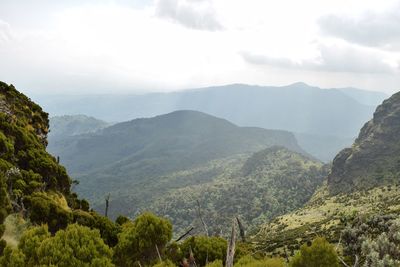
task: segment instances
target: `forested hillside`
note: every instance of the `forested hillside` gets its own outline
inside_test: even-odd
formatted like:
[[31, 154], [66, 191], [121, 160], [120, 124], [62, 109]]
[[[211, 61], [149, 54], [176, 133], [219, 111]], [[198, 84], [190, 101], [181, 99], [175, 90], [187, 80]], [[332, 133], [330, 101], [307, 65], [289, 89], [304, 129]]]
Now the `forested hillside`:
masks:
[[[71, 173], [80, 183], [75, 188], [81, 195], [89, 199], [97, 211], [104, 212], [106, 196], [110, 195], [110, 215], [115, 218], [119, 213], [133, 217], [144, 209], [151, 209], [172, 219], [179, 232], [196, 218], [196, 200], [203, 201], [201, 205], [210, 206], [204, 210], [212, 214], [222, 207], [218, 199], [226, 198], [234, 184], [240, 183], [237, 179], [229, 181], [230, 175], [241, 176], [238, 172], [251, 153], [276, 145], [287, 147], [291, 150], [307, 155], [297, 144], [296, 140], [292, 134], [284, 131], [268, 130], [258, 128], [238, 127], [228, 121], [195, 111], [181, 111], [147, 119], [139, 119], [114, 125], [94, 133], [68, 137], [53, 143], [49, 150], [55, 155], [60, 156], [61, 162], [67, 166]], [[292, 167], [306, 172], [298, 174], [312, 181], [311, 189], [305, 183], [302, 188], [312, 191], [321, 179], [321, 164], [304, 156]], [[265, 200], [256, 198], [259, 203], [252, 209], [241, 209], [241, 213], [251, 221], [258, 217], [261, 222], [264, 216], [269, 217], [286, 211], [271, 204], [261, 203]], [[219, 188], [214, 194], [213, 198], [203, 199], [204, 195], [195, 193], [194, 188], [198, 188], [200, 192], [215, 183], [219, 183]], [[308, 192], [299, 199], [295, 199], [286, 209], [292, 209], [304, 203], [312, 192]], [[210, 226], [213, 230], [226, 217], [213, 215], [210, 219]], [[307, 178], [308, 166], [303, 167], [303, 161], [313, 162], [317, 170]], [[194, 198], [181, 206], [175, 202], [179, 199], [183, 200], [186, 192]], [[243, 198], [245, 194], [250, 194], [251, 187], [242, 187], [238, 199]], [[275, 176], [267, 178], [263, 176], [259, 179], [282, 179], [278, 176], [285, 172], [277, 168]], [[261, 187], [256, 191], [275, 202], [275, 193], [260, 193]], [[236, 212], [233, 208], [226, 216], [231, 216]], [[288, 164], [286, 158], [280, 158], [283, 164]], [[174, 201], [163, 199], [173, 195]], [[283, 190], [284, 183], [278, 189]], [[225, 223], [222, 229], [227, 230]]]

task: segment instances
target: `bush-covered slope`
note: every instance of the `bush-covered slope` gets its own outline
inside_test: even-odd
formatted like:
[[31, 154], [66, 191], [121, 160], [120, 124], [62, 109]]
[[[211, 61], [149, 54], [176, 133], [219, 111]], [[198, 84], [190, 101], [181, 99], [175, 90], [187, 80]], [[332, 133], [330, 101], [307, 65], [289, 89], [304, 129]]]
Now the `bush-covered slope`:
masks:
[[[233, 216], [239, 216], [249, 229], [272, 217], [292, 210], [301, 206], [307, 201], [326, 174], [326, 170], [320, 162], [311, 159], [282, 147], [272, 147], [252, 155], [242, 154], [212, 161], [198, 167], [187, 170], [180, 171], [132, 185], [111, 193], [110, 211], [115, 214], [124, 213], [132, 217], [142, 209], [150, 210], [168, 218], [173, 222], [176, 235], [192, 226], [196, 228], [193, 233], [204, 233], [198, 215], [198, 200], [205, 221], [208, 226], [210, 234], [227, 234]], [[104, 200], [102, 197], [98, 209], [104, 210]]]
[[[0, 237], [6, 228], [2, 223], [10, 213], [20, 213], [23, 219], [27, 219], [34, 224], [46, 223], [52, 233], [73, 222], [77, 222], [101, 229], [102, 236], [111, 244], [116, 237], [116, 233], [111, 233], [113, 229], [117, 229], [108, 220], [99, 216], [93, 212], [88, 212], [89, 206], [87, 201], [78, 199], [76, 195], [70, 191], [72, 181], [68, 175], [64, 167], [59, 164], [55, 158], [46, 152], [47, 136], [49, 126], [48, 115], [37, 105], [24, 95], [18, 92], [13, 86], [0, 82], [0, 218]], [[0, 241], [0, 255], [5, 244], [4, 240]], [[108, 230], [105, 225], [110, 226]]]
[[325, 185], [319, 189], [305, 206], [293, 212], [278, 217], [262, 226], [260, 232], [254, 237], [260, 248], [266, 252], [284, 254], [284, 248], [292, 252], [299, 247], [301, 243], [310, 241], [317, 236], [324, 236], [335, 242], [339, 241], [340, 231], [357, 217], [366, 218], [377, 215], [394, 214], [398, 216], [400, 212], [400, 144], [399, 140], [400, 132], [400, 92], [386, 100], [377, 109], [372, 120], [365, 124], [352, 147], [341, 151], [336, 157]]
[[77, 191], [92, 202], [98, 210], [104, 211], [104, 197], [111, 193], [110, 214], [114, 216], [121, 213], [133, 215], [142, 208], [146, 208], [156, 196], [165, 193], [167, 188], [178, 188], [203, 183], [211, 180], [219, 174], [229, 172], [233, 167], [230, 162], [241, 157], [236, 155], [250, 153], [276, 145], [284, 146], [292, 150], [304, 153], [298, 145], [293, 135], [285, 131], [267, 130], [259, 128], [239, 127], [227, 121], [203, 113], [192, 111], [180, 111], [148, 119], [139, 119], [128, 122], [117, 124], [94, 133], [69, 137], [53, 145], [51, 153], [61, 157], [61, 162], [66, 165], [74, 177], [80, 181]]

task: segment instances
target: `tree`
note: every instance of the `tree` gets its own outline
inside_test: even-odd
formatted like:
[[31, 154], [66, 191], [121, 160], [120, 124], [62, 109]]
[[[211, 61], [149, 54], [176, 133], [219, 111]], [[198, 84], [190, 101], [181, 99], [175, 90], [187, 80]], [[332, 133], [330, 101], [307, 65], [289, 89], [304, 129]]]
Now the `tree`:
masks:
[[39, 264], [38, 248], [39, 248], [43, 241], [51, 237], [51, 236], [46, 225], [34, 227], [29, 229], [23, 233], [20, 239], [18, 246], [19, 250], [23, 253], [26, 259], [26, 263], [25, 261], [26, 266], [34, 266]]
[[172, 238], [172, 224], [167, 220], [159, 217], [149, 212], [145, 212], [136, 218], [133, 223], [126, 223], [118, 237], [119, 241], [115, 249], [115, 254], [114, 258], [117, 265], [120, 266], [132, 266], [135, 262], [139, 262], [143, 264], [148, 264], [154, 262], [158, 257], [157, 248], [162, 255], [166, 245]]
[[103, 241], [98, 230], [91, 230], [90, 228], [76, 224], [71, 224], [64, 230], [60, 230], [52, 237], [49, 232], [47, 226], [36, 226], [26, 231], [21, 238], [17, 249], [6, 248], [4, 255], [0, 260], [0, 266], [54, 266], [65, 267], [72, 266], [103, 267], [113, 267], [112, 260], [112, 251]]
[[67, 227], [66, 230], [61, 230], [56, 233], [55, 236], [44, 240], [38, 250], [39, 263], [42, 265], [56, 264], [61, 267], [76, 266], [105, 266], [103, 267], [115, 266], [111, 263], [112, 251], [103, 241], [98, 230], [92, 230], [88, 227], [72, 224]]
[[312, 242], [311, 247], [305, 244], [301, 246], [300, 251], [294, 256], [290, 262], [290, 267], [322, 267], [320, 266], [329, 267], [339, 267], [339, 261], [338, 256], [333, 246], [323, 238], [317, 238]]

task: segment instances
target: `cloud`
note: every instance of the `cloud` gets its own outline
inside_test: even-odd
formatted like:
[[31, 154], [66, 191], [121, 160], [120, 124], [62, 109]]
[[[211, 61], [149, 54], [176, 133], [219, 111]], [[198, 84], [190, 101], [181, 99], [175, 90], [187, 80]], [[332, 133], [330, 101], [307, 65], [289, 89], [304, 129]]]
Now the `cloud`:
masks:
[[219, 22], [217, 18], [216, 13], [213, 7], [211, 0], [158, 0], [156, 3], [156, 15], [162, 18], [166, 18], [192, 29], [213, 31], [222, 30], [223, 28]]
[[373, 47], [379, 47], [391, 50], [400, 50], [400, 4], [383, 12], [376, 12], [372, 11], [366, 12], [357, 17], [352, 17], [337, 15], [329, 15], [321, 17], [318, 21], [318, 24], [321, 30], [324, 34], [340, 38], [356, 44]]
[[254, 54], [247, 52], [241, 52], [241, 55], [244, 60], [249, 63], [259, 65], [267, 65], [281, 68], [316, 71], [336, 72], [359, 73], [393, 73], [397, 71], [399, 67], [398, 65], [393, 66], [383, 60], [381, 55], [368, 51], [366, 51], [349, 46], [340, 46], [336, 45], [330, 46], [322, 44], [318, 45], [319, 57], [295, 61], [291, 59], [283, 57], [274, 57], [263, 55]]

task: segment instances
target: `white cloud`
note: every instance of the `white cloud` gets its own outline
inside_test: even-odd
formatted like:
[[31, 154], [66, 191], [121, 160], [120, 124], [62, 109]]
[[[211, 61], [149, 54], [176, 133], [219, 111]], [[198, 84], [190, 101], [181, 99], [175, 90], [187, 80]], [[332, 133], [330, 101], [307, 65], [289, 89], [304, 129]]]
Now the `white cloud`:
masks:
[[159, 17], [166, 18], [190, 28], [201, 30], [211, 30], [209, 31], [221, 30], [223, 27], [218, 21], [216, 13], [213, 6], [213, 2], [210, 0], [158, 0], [156, 3], [156, 13]]
[[377, 52], [370, 51], [356, 47], [347, 45], [330, 45], [318, 44], [317, 48], [319, 52], [318, 56], [314, 58], [308, 58], [296, 61], [289, 58], [281, 57], [275, 57], [264, 55], [253, 54], [249, 52], [242, 52], [241, 54], [244, 60], [249, 63], [259, 65], [268, 65], [281, 68], [286, 68], [304, 70], [332, 72], [365, 73], [391, 73], [393, 74], [397, 72], [398, 64], [391, 64], [384, 61], [384, 54]]
[[400, 50], [400, 2], [384, 11], [379, 12], [372, 10], [366, 11], [357, 16], [353, 16], [336, 14], [332, 14], [324, 16], [319, 19], [318, 23], [323, 33], [343, 39], [353, 43], [367, 46], [378, 47], [391, 50]]

